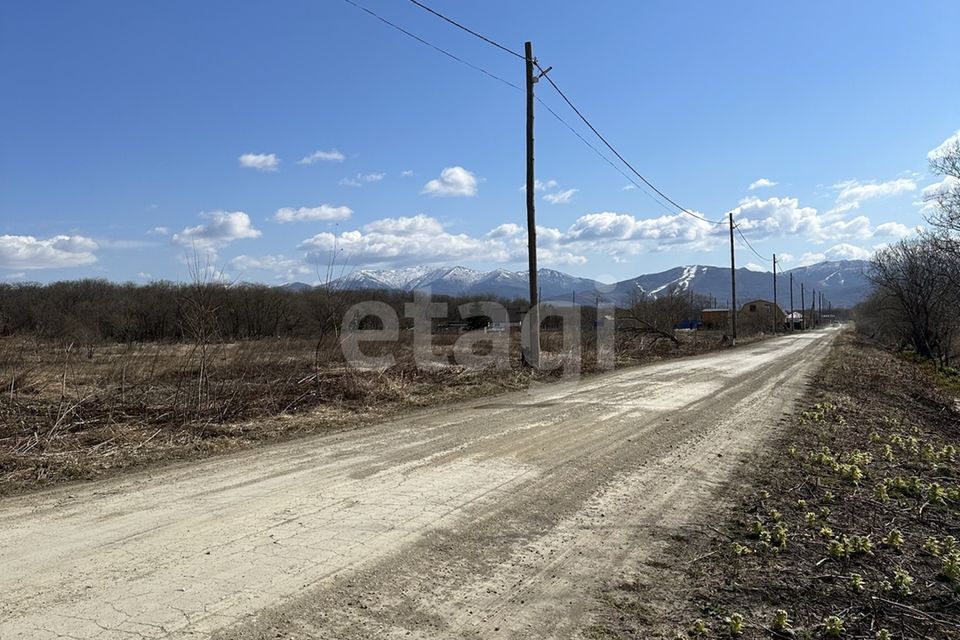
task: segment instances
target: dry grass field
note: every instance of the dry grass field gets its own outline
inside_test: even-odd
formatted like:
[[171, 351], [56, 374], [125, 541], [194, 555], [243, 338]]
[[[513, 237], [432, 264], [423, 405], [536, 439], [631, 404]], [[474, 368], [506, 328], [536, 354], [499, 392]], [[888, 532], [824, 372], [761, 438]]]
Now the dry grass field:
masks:
[[[404, 332], [399, 343], [389, 347], [397, 363], [384, 371], [357, 371], [346, 366], [337, 343], [331, 338], [319, 346], [312, 340], [289, 338], [208, 344], [160, 343], [108, 343], [80, 346], [13, 336], [0, 341], [0, 495], [69, 480], [94, 478], [117, 470], [172, 460], [195, 458], [274, 440], [339, 429], [354, 428], [406, 409], [524, 388], [534, 375], [545, 380], [553, 376], [520, 368], [519, 336], [513, 335], [510, 368], [477, 370], [453, 365], [435, 371], [416, 367], [410, 337]], [[624, 366], [661, 358], [700, 353], [725, 347], [719, 334], [683, 334], [678, 345], [649, 335], [625, 332], [617, 336], [617, 366]], [[456, 333], [435, 335], [435, 353], [451, 355]], [[596, 368], [591, 345], [584, 344], [582, 364], [585, 374]], [[559, 335], [546, 333], [543, 340], [547, 349], [559, 342]]]

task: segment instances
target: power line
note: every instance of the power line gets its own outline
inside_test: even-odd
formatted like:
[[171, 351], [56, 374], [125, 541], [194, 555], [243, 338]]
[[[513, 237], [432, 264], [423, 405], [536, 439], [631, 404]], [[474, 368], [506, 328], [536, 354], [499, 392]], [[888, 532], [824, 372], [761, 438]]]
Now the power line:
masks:
[[765, 262], [773, 259], [769, 256], [765, 256], [761, 254], [756, 250], [743, 233], [740, 229], [739, 223], [734, 226], [734, 227], [740, 236], [747, 247], [760, 259]]
[[618, 158], [645, 184], [680, 211], [702, 221], [717, 225], [724, 224], [724, 221], [715, 221], [699, 215], [680, 205], [660, 190], [634, 168], [607, 140], [581, 112], [539, 65], [535, 63], [538, 69], [541, 69], [541, 77], [545, 77], [550, 84], [577, 115], [604, 144]]
[[632, 177], [625, 172], [608, 157], [602, 153], [599, 149], [580, 134], [577, 130], [540, 98], [536, 97], [537, 102], [541, 104], [551, 115], [568, 129], [585, 145], [592, 150], [603, 160], [655, 203], [669, 213], [673, 213], [673, 210], [668, 207], [660, 200], [656, 198]]
[[[521, 87], [490, 72], [434, 44], [385, 18], [373, 11], [351, 0], [343, 0], [349, 4], [363, 11], [399, 32], [440, 53], [512, 88], [519, 91], [524, 91]], [[562, 124], [585, 145], [642, 192], [655, 203], [669, 212], [673, 212], [664, 203], [656, 198], [639, 183], [624, 171], [592, 144], [569, 123], [544, 101], [539, 97], [535, 98], [556, 120]], [[448, 21], [482, 39], [488, 39], [452, 21]], [[432, 13], [437, 13], [423, 4], [410, 0]], [[507, 50], [511, 54], [517, 55], [524, 60], [523, 56]], [[493, 44], [501, 48], [497, 43], [489, 41]], [[446, 20], [445, 16], [439, 15]]]
[[469, 67], [491, 78], [509, 86], [517, 90], [523, 90], [521, 87], [478, 66], [440, 47], [409, 31], [380, 15], [368, 8], [357, 3], [352, 0], [343, 0], [347, 3], [358, 9], [363, 11], [396, 30], [408, 36], [448, 57]]
[[415, 5], [444, 20], [462, 30], [522, 60], [526, 60], [523, 54], [516, 52], [505, 46], [500, 44], [493, 40], [459, 23], [416, 0], [409, 0]]
[[[707, 223], [720, 225], [726, 221], [714, 221], [698, 214], [680, 205], [655, 186], [632, 166], [617, 149], [612, 146], [609, 142], [572, 102], [547, 73], [550, 69], [544, 70], [535, 59], [534, 64], [541, 72], [540, 77], [545, 77], [553, 88], [576, 114], [617, 158], [625, 165], [645, 184], [662, 198], [675, 207], [681, 212]], [[521, 59], [526, 59], [524, 56], [465, 26], [416, 0], [409, 0], [415, 5], [503, 51]]]
[[[402, 27], [370, 9], [351, 0], [343, 0], [348, 4], [361, 10], [394, 29], [448, 57], [516, 90], [523, 91], [521, 87], [432, 43]], [[552, 80], [549, 76], [544, 76], [563, 99], [600, 140], [649, 188], [653, 190], [682, 213], [711, 224], [723, 225], [724, 221], [714, 221], [686, 209], [667, 196], [635, 169], [598, 131], [582, 114]], [[592, 144], [552, 108], [540, 98], [536, 97], [537, 101], [557, 120], [573, 133], [578, 139], [655, 203], [669, 213], [673, 211], [624, 171]], [[436, 11], [416, 0], [410, 2], [436, 16], [493, 46], [520, 59], [526, 59], [523, 55], [516, 52]], [[534, 62], [538, 69], [545, 73], [538, 63]]]

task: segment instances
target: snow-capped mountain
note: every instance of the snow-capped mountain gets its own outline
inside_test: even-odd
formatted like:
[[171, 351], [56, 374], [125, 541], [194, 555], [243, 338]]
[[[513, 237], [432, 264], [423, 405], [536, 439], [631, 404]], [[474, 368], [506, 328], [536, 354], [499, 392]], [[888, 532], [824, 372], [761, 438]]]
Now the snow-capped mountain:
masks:
[[[710, 297], [719, 306], [728, 306], [730, 297], [730, 270], [726, 267], [690, 265], [607, 284], [549, 269], [539, 269], [538, 284], [544, 301], [576, 301], [589, 303], [598, 299], [623, 305], [643, 296], [656, 297], [670, 291], [687, 291]], [[494, 296], [504, 298], [526, 298], [528, 294], [528, 278], [526, 270], [517, 272], [501, 269], [484, 272], [458, 266], [450, 268], [413, 267], [387, 270], [357, 270], [337, 281], [338, 286], [351, 289], [381, 289], [405, 291], [428, 288], [433, 294], [467, 296]], [[778, 273], [778, 301], [784, 309], [790, 306], [790, 275], [794, 282], [794, 306], [800, 308], [801, 283], [806, 294], [804, 302], [809, 306], [813, 290], [824, 292], [834, 306], [852, 306], [869, 295], [870, 284], [865, 275], [869, 263], [862, 261], [836, 261], [820, 263]], [[773, 295], [772, 273], [739, 268], [737, 272], [737, 298], [739, 304], [755, 299], [771, 299]], [[293, 283], [284, 287], [300, 290], [308, 286], [301, 283]]]

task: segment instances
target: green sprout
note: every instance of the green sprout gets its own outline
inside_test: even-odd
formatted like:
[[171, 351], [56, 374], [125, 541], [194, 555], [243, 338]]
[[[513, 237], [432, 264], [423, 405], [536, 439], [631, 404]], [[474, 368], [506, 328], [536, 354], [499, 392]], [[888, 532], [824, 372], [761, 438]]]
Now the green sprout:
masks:
[[770, 517], [773, 522], [780, 522], [782, 518], [782, 513], [776, 510], [771, 510], [769, 514]]
[[904, 542], [902, 534], [897, 528], [889, 532], [883, 541], [883, 545], [895, 549], [901, 549]]
[[772, 543], [781, 550], [785, 548], [787, 544], [787, 530], [785, 526], [779, 523], [774, 529], [771, 538]]
[[886, 580], [882, 580], [879, 584], [881, 591], [885, 592], [889, 592], [893, 590], [893, 586], [890, 581]]
[[944, 551], [948, 553], [956, 550], [957, 546], [957, 542], [955, 536], [946, 536], [943, 541], [943, 545]]
[[[823, 498], [824, 502], [831, 502], [835, 500], [835, 496], [832, 491], [826, 491]], [[829, 509], [827, 509], [828, 515], [829, 513]], [[826, 509], [826, 507], [823, 508]]]
[[883, 456], [884, 459], [889, 462], [893, 462], [894, 458], [893, 448], [889, 445], [884, 445], [884, 449]]
[[870, 442], [874, 443], [878, 443], [882, 441], [882, 437], [876, 432], [871, 432], [868, 437], [869, 437]]
[[873, 545], [868, 536], [852, 535], [847, 542], [847, 546], [851, 554], [867, 554], [872, 553]]
[[728, 625], [729, 631], [731, 636], [739, 636], [743, 634], [744, 617], [738, 613], [734, 613], [725, 619]]
[[878, 640], [891, 640], [891, 634], [886, 628], [882, 628], [876, 632], [875, 639]]
[[882, 483], [877, 485], [874, 490], [874, 497], [881, 502], [888, 502], [890, 498], [887, 488], [885, 484]]
[[845, 558], [848, 554], [848, 550], [846, 545], [843, 540], [834, 539], [829, 542], [827, 552], [829, 557], [834, 558]]
[[894, 575], [893, 585], [899, 594], [905, 596], [913, 594], [911, 586], [915, 580], [911, 577], [909, 573], [902, 569], [899, 568], [895, 570]]
[[934, 537], [928, 537], [922, 547], [924, 551], [936, 557], [940, 557], [942, 550], [941, 546], [938, 540]]
[[805, 515], [805, 519], [806, 523], [810, 526], [814, 526], [817, 524], [818, 518], [817, 514], [813, 512], [807, 512]]
[[826, 636], [836, 638], [841, 637], [844, 631], [844, 623], [842, 619], [837, 616], [833, 615], [824, 619], [823, 623], [825, 627]]
[[753, 550], [749, 547], [740, 544], [735, 541], [731, 546], [732, 551], [736, 556], [740, 557], [753, 554]]
[[787, 611], [779, 608], [775, 613], [772, 624], [772, 628], [776, 631], [785, 631], [790, 627], [791, 621], [789, 620]]
[[932, 503], [942, 505], [946, 505], [945, 499], [946, 493], [939, 483], [932, 483], [927, 488], [927, 499]]
[[705, 636], [709, 630], [705, 622], [701, 619], [697, 619], [694, 623], [690, 633], [696, 637]]
[[765, 531], [765, 529], [762, 522], [759, 519], [754, 521], [751, 525], [750, 530], [752, 535], [759, 538]]
[[850, 576], [850, 583], [851, 587], [854, 591], [858, 593], [863, 592], [865, 588], [865, 584], [863, 579], [861, 575], [855, 573]]
[[824, 526], [820, 528], [819, 535], [825, 538], [832, 538], [834, 534], [833, 535], [833, 531], [830, 527]]
[[796, 502], [797, 507], [802, 509], [807, 507], [807, 501], [804, 499], [798, 499]]
[[769, 499], [770, 495], [768, 491], [762, 489], [759, 493], [759, 498], [760, 496], [761, 500], [765, 500]]
[[948, 553], [943, 559], [943, 565], [941, 571], [942, 575], [948, 580], [952, 582], [956, 582], [960, 581], [960, 552], [953, 550]]

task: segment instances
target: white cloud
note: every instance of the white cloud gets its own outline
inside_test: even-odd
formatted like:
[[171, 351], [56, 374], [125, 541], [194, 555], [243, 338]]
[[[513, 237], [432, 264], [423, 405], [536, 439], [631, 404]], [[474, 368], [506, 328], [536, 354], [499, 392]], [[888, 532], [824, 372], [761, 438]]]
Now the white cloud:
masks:
[[767, 199], [749, 198], [743, 200], [733, 213], [742, 231], [751, 237], [761, 239], [799, 234], [803, 235], [813, 242], [860, 240], [879, 236], [884, 237], [904, 235], [906, 227], [897, 223], [887, 223], [874, 227], [867, 216], [858, 216], [849, 220], [837, 215], [835, 209], [821, 215], [815, 208], [800, 206], [798, 199], [772, 197]]
[[748, 188], [750, 190], [755, 190], [761, 188], [766, 188], [775, 186], [779, 183], [766, 178], [760, 178], [750, 184]]
[[566, 189], [568, 190], [545, 194], [543, 197], [544, 200], [552, 204], [566, 204], [570, 202], [572, 198], [578, 191], [578, 189]]
[[401, 176], [404, 177], [411, 177], [415, 174], [413, 170], [404, 170], [402, 171], [401, 172]]
[[873, 252], [847, 243], [841, 243], [833, 246], [825, 252], [827, 260], [867, 260], [872, 256]]
[[511, 237], [525, 232], [525, 228], [513, 223], [506, 223], [498, 226], [486, 234], [486, 237], [493, 238]]
[[378, 182], [384, 179], [386, 175], [385, 173], [370, 173], [368, 174], [358, 173], [354, 178], [344, 178], [338, 183], [343, 186], [358, 187], [368, 184]]
[[[324, 232], [305, 240], [298, 248], [306, 252], [307, 263], [325, 264], [333, 250], [341, 252], [345, 262], [355, 266], [398, 266], [456, 262], [481, 256], [485, 260], [507, 263], [526, 261], [527, 245], [525, 230], [518, 225], [506, 223], [479, 237], [449, 232], [439, 220], [419, 213], [415, 216], [383, 219], [372, 222], [359, 229], [336, 234]], [[539, 240], [538, 256], [542, 264], [560, 265], [583, 264], [588, 258], [559, 244], [562, 234], [558, 229], [538, 227]]]
[[345, 159], [345, 155], [337, 149], [333, 149], [329, 151], [318, 150], [306, 156], [298, 161], [297, 164], [306, 165], [311, 165], [320, 162], [333, 162], [342, 163]]
[[179, 233], [173, 235], [172, 239], [175, 243], [185, 246], [212, 251], [217, 248], [227, 245], [236, 240], [243, 239], [257, 238], [261, 236], [261, 232], [253, 227], [250, 217], [244, 212], [213, 211], [201, 213], [201, 217], [210, 221], [208, 223], [187, 227]]
[[577, 219], [558, 241], [585, 251], [593, 250], [608, 253], [637, 253], [644, 249], [663, 250], [675, 245], [686, 245], [693, 249], [704, 249], [717, 243], [723, 236], [723, 228], [681, 214], [667, 215], [656, 218], [639, 219], [632, 215], [612, 212], [599, 212], [585, 215]]
[[941, 181], [928, 185], [921, 190], [921, 200], [913, 204], [921, 206], [921, 212], [929, 212], [937, 210], [938, 206], [937, 201], [938, 197], [948, 194], [953, 191], [960, 191], [960, 179], [953, 176], [947, 175]]
[[637, 189], [636, 185], [630, 184], [628, 184], [621, 188], [622, 191], [629, 191]]
[[146, 232], [150, 235], [168, 236], [171, 232], [170, 228], [163, 226], [157, 226]]
[[911, 228], [896, 222], [890, 222], [877, 225], [873, 231], [873, 237], [881, 237], [902, 238], [907, 236], [914, 232], [916, 228]]
[[800, 266], [804, 266], [826, 261], [857, 260], [869, 260], [874, 254], [874, 250], [869, 250], [847, 243], [842, 243], [833, 246], [823, 252], [810, 252], [803, 254], [800, 259]]
[[39, 239], [33, 236], [1, 235], [0, 240], [0, 267], [27, 269], [61, 268], [87, 265], [96, 262], [97, 258], [94, 252], [98, 247], [97, 243], [89, 238], [76, 235], [71, 236], [59, 235], [44, 239]]
[[[769, 270], [763, 266], [753, 262], [749, 262], [743, 267], [751, 271], [758, 272], [764, 272]], [[772, 275], [771, 278], [772, 280]]]
[[342, 251], [345, 260], [351, 264], [364, 265], [387, 265], [422, 264], [482, 256], [490, 261], [509, 261], [510, 256], [503, 243], [492, 239], [474, 238], [464, 234], [452, 234], [446, 231], [440, 221], [422, 214], [415, 216], [383, 219], [369, 223], [360, 230], [347, 231], [337, 235], [328, 232], [320, 233], [302, 242], [298, 248], [307, 252], [307, 261], [313, 263], [325, 263], [329, 258], [330, 252], [334, 250]]
[[478, 190], [478, 181], [474, 174], [460, 166], [444, 168], [439, 177], [426, 183], [421, 193], [433, 196], [460, 196], [471, 197], [476, 195]]
[[960, 142], [960, 130], [957, 130], [954, 134], [949, 137], [942, 143], [928, 152], [928, 160], [934, 160], [940, 157], [949, 149]]
[[287, 207], [279, 209], [275, 212], [273, 219], [277, 222], [282, 223], [313, 221], [345, 220], [351, 216], [353, 212], [349, 207], [343, 206], [334, 206], [322, 204], [316, 207], [305, 207], [295, 208]]
[[237, 158], [241, 167], [255, 169], [260, 171], [273, 172], [278, 170], [279, 162], [279, 158], [274, 154], [262, 154], [246, 153]]
[[408, 236], [436, 234], [444, 233], [443, 225], [436, 219], [423, 214], [419, 214], [409, 217], [385, 218], [368, 223], [363, 227], [367, 232], [387, 234], [399, 236]]
[[26, 275], [25, 272], [16, 272], [14, 273], [9, 273], [4, 275], [4, 278], [10, 280], [17, 280], [25, 278]]
[[875, 181], [867, 182], [861, 182], [852, 180], [839, 183], [833, 186], [840, 190], [836, 201], [838, 205], [854, 203], [858, 206], [860, 202], [873, 198], [895, 196], [903, 193], [915, 191], [917, 187], [915, 180], [908, 178], [899, 178], [894, 180], [879, 183]]
[[309, 275], [313, 270], [301, 259], [290, 258], [282, 255], [267, 255], [258, 257], [245, 255], [240, 255], [230, 260], [228, 265], [231, 270], [239, 272], [245, 272], [253, 270], [261, 270], [275, 273], [279, 277], [284, 277], [289, 280], [299, 276]]
[[[557, 188], [559, 184], [556, 180], [550, 179], [543, 181], [535, 178], [534, 185], [534, 191], [539, 192], [546, 191]], [[525, 184], [520, 187], [520, 191], [525, 192], [526, 190], [526, 186]]]

